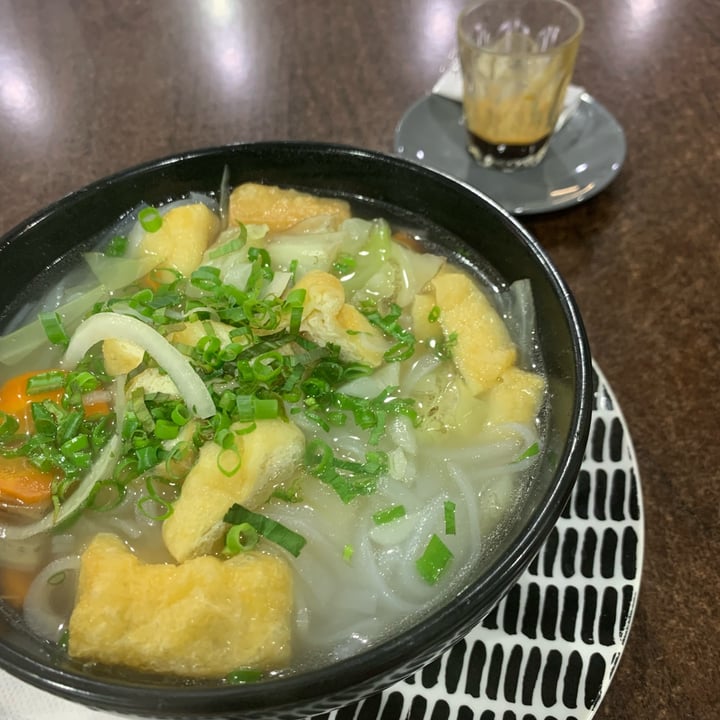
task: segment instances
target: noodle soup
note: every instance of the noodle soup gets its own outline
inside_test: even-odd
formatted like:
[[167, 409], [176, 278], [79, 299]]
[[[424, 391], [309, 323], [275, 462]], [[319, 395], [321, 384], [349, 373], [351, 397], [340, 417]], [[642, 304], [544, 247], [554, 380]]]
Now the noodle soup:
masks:
[[248, 183], [235, 188], [227, 203], [196, 195], [160, 208], [134, 208], [124, 224], [43, 300], [41, 317], [1, 339], [4, 384], [0, 393], [1, 593], [21, 608], [32, 631], [67, 648], [70, 658], [187, 678], [242, 682], [319, 667], [356, 653], [399, 631], [458, 590], [473, 564], [493, 546], [532, 481], [532, 468], [544, 449], [538, 421], [546, 388], [536, 348], [528, 283], [502, 289], [483, 283], [393, 221], [359, 218], [347, 202]]

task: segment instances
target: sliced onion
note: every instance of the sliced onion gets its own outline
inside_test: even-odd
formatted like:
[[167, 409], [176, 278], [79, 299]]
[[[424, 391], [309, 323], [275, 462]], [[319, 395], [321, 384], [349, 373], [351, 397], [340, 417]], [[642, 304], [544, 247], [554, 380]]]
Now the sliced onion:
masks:
[[50, 582], [53, 577], [62, 573], [69, 573], [78, 574], [80, 567], [80, 555], [72, 555], [55, 560], [50, 563], [35, 577], [28, 590], [23, 605], [23, 613], [25, 621], [32, 631], [44, 638], [56, 643], [69, 618], [70, 607], [67, 613], [58, 611], [52, 601], [51, 595], [56, 586]]
[[118, 458], [122, 442], [119, 433], [113, 436], [102, 450], [97, 460], [72, 494], [61, 506], [57, 514], [52, 511], [36, 522], [23, 525], [0, 525], [0, 539], [19, 540], [28, 538], [49, 530], [69, 519], [72, 515], [83, 507], [94, 487], [97, 482], [110, 474], [113, 466]]
[[173, 380], [189, 409], [199, 417], [206, 418], [215, 414], [216, 410], [210, 394], [201, 378], [193, 369], [188, 360], [161, 335], [148, 325], [141, 321], [131, 317], [110, 312], [103, 312], [91, 316], [80, 325], [72, 337], [64, 357], [64, 366], [71, 368], [75, 367], [89, 349], [99, 342], [110, 339], [122, 340], [132, 342], [141, 347], [152, 356]]

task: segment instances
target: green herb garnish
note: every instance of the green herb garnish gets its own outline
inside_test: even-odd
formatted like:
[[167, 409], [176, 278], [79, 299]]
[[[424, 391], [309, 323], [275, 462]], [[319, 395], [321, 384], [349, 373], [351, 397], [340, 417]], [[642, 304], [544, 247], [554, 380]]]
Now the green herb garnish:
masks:
[[138, 220], [145, 231], [151, 233], [157, 232], [162, 226], [163, 221], [162, 217], [157, 209], [153, 207], [145, 207], [138, 214]]
[[241, 525], [248, 524], [253, 527], [258, 534], [278, 545], [297, 557], [306, 543], [305, 538], [280, 523], [260, 514], [253, 512], [238, 504], [234, 504], [224, 517], [224, 521], [233, 525]]
[[403, 505], [397, 505], [377, 512], [372, 515], [373, 522], [377, 525], [383, 525], [405, 516], [406, 515], [406, 511]]
[[456, 504], [452, 501], [444, 501], [444, 511], [445, 533], [447, 535], [452, 535], [456, 534], [456, 516], [455, 518]]
[[525, 459], [527, 459], [536, 455], [540, 453], [539, 443], [535, 442], [525, 450], [522, 454], [518, 456], [514, 462], [519, 462]]
[[433, 534], [421, 557], [417, 559], [416, 564], [417, 569], [421, 577], [429, 584], [435, 584], [443, 574], [453, 556], [452, 552], [449, 549], [437, 535]]

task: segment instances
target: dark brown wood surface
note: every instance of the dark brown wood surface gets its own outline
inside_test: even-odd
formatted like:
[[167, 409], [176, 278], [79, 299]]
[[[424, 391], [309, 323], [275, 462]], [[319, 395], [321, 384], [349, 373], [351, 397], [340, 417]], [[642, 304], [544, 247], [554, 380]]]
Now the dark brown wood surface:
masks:
[[[574, 78], [614, 114], [628, 136], [628, 157], [620, 175], [608, 189], [582, 206], [526, 221], [569, 282], [584, 316], [594, 355], [618, 397], [634, 440], [644, 490], [646, 549], [641, 598], [626, 651], [597, 719], [713, 719], [720, 716], [720, 326], [720, 3], [715, 0], [578, 0], [587, 24]], [[455, 47], [454, 22], [462, 0], [0, 0], [0, 234], [60, 196], [121, 168], [181, 150], [240, 141], [291, 139], [335, 141], [391, 152], [394, 128], [408, 106], [429, 90]]]

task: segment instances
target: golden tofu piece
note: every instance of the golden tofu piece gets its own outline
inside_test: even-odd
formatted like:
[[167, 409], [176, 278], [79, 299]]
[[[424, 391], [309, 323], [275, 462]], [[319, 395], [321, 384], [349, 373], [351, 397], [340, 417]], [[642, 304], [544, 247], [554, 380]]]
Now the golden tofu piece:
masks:
[[[303, 432], [295, 424], [279, 419], [257, 420], [255, 429], [248, 433], [236, 436], [237, 453], [223, 449], [214, 442], [209, 442], [200, 448], [198, 460], [184, 480], [180, 497], [175, 503], [172, 515], [163, 523], [162, 534], [167, 549], [179, 563], [192, 557], [213, 552], [221, 545], [228, 526], [222, 519], [234, 503], [251, 505], [261, 491], [269, 494], [269, 487], [290, 478], [303, 460], [305, 443]], [[226, 476], [221, 467], [230, 472], [236, 464], [235, 470]], [[242, 425], [236, 424], [234, 429], [240, 429]]]
[[456, 335], [456, 343], [453, 350], [454, 361], [473, 394], [477, 395], [489, 389], [498, 382], [504, 371], [516, 363], [516, 349], [502, 319], [483, 293], [467, 275], [456, 272], [441, 272], [429, 283], [435, 294], [435, 302], [440, 308], [439, 322], [446, 338]]
[[98, 534], [82, 555], [76, 602], [69, 624], [69, 655], [78, 660], [126, 666], [137, 670], [198, 678], [219, 678], [238, 668], [276, 669], [286, 664], [291, 654], [292, 582], [291, 568], [281, 558], [251, 551], [227, 560], [209, 556], [197, 558], [181, 565], [142, 563], [115, 534]]
[[[188, 276], [200, 265], [204, 253], [220, 231], [220, 220], [204, 203], [194, 203], [173, 208], [163, 215], [161, 227], [155, 232], [145, 232], [139, 248], [139, 255], [151, 255], [159, 257], [158, 267], [169, 267], [178, 271], [184, 276]], [[163, 274], [158, 271], [160, 281], [167, 282], [173, 279], [170, 273]]]
[[206, 323], [210, 326], [223, 347], [231, 342], [230, 334], [234, 329], [233, 327], [221, 322], [209, 320], [210, 321], [194, 321], [186, 323], [184, 328], [169, 335], [168, 340], [174, 344], [179, 343], [193, 347], [204, 337], [208, 335]]
[[102, 342], [102, 350], [105, 368], [106, 372], [112, 376], [116, 376], [126, 374], [130, 372], [140, 365], [144, 357], [145, 352], [143, 348], [133, 342], [114, 339], [108, 339]]
[[323, 215], [331, 217], [336, 225], [350, 217], [350, 209], [347, 202], [332, 198], [324, 198], [290, 189], [251, 183], [245, 183], [235, 188], [230, 197], [230, 224], [266, 224], [272, 232], [285, 230], [308, 218]]
[[306, 293], [301, 328], [312, 340], [320, 344], [332, 343], [340, 347], [340, 356], [343, 360], [363, 363], [376, 368], [383, 363], [384, 355], [389, 345], [381, 332], [367, 320], [365, 316], [351, 304], [345, 302], [345, 291], [339, 279], [328, 273], [320, 271], [311, 271], [301, 278], [294, 287], [305, 289]]
[[152, 367], [144, 370], [132, 378], [127, 384], [125, 391], [128, 397], [132, 396], [133, 392], [138, 389], [142, 389], [144, 394], [162, 393], [170, 396], [179, 397], [180, 393], [175, 383], [170, 376], [163, 372], [158, 367]]
[[499, 425], [507, 423], [515, 423], [526, 424], [532, 422], [539, 410], [545, 386], [543, 378], [537, 374], [523, 370], [517, 367], [511, 367], [502, 374], [500, 382], [493, 386], [487, 396], [487, 424]]
[[412, 303], [411, 312], [413, 327], [413, 333], [417, 340], [424, 341], [432, 339], [440, 339], [442, 336], [442, 327], [438, 321], [430, 323], [429, 316], [436, 304], [434, 293], [418, 293], [415, 297]]

